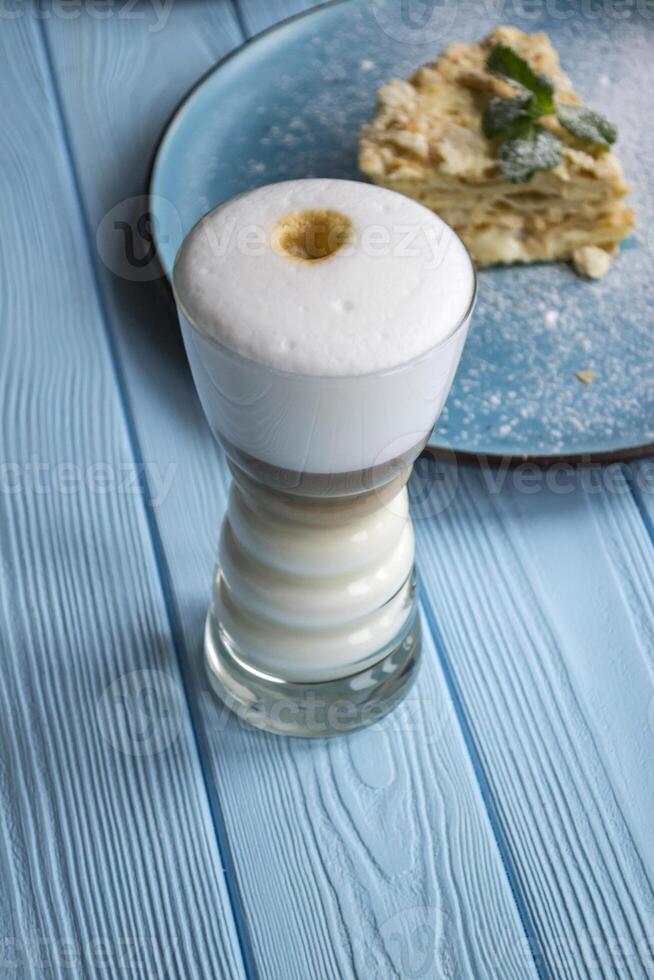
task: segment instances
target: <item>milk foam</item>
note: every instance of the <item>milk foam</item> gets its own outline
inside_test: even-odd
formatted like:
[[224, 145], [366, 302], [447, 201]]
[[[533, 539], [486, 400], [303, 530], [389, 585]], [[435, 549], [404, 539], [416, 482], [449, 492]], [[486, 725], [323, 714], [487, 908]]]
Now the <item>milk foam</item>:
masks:
[[[442, 220], [420, 204], [386, 189], [358, 182], [326, 179], [281, 182], [246, 193], [207, 214], [186, 237], [176, 260], [173, 280], [178, 303], [195, 328], [224, 346], [251, 359], [290, 373], [348, 377], [394, 368], [415, 359], [448, 338], [467, 314], [474, 294], [474, 271], [462, 242]], [[345, 216], [351, 225], [351, 237], [328, 257], [306, 262], [275, 248], [276, 225], [288, 215], [308, 210], [330, 210]]]

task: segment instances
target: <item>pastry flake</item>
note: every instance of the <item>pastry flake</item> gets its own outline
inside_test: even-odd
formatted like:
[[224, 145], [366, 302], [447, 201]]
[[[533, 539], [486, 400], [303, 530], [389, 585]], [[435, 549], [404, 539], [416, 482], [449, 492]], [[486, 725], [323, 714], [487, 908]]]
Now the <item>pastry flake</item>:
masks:
[[[461, 235], [477, 265], [574, 259], [577, 268], [594, 277], [605, 273], [621, 239], [634, 228], [634, 213], [623, 201], [630, 189], [616, 154], [573, 133], [572, 128], [583, 133], [580, 103], [546, 33], [526, 34], [513, 27], [499, 27], [478, 44], [452, 43], [437, 60], [418, 69], [409, 81], [394, 80], [381, 88], [375, 117], [362, 130], [359, 148], [359, 168], [376, 183], [416, 199], [441, 215]], [[537, 123], [561, 144], [560, 160], [549, 169], [538, 170], [525, 182], [515, 183], [502, 174], [497, 157], [497, 142], [483, 134], [482, 119], [491, 99], [515, 99], [516, 87], [486, 70], [486, 59], [496, 45], [507, 45], [525, 59], [534, 71], [547, 77], [553, 85], [555, 106], [571, 106], [561, 114], [569, 124], [564, 126], [555, 114], [542, 116]]]

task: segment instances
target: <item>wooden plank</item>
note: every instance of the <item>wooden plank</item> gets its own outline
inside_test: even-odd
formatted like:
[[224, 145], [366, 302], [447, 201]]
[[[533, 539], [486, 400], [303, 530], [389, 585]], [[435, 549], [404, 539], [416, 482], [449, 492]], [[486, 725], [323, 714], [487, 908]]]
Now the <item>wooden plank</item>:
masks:
[[[174, 312], [154, 289], [112, 279], [99, 269], [143, 456], [160, 463], [174, 460], [177, 475], [164, 501], [153, 511], [187, 656], [188, 682], [210, 785], [224, 818], [258, 968], [263, 977], [319, 977], [423, 975], [533, 977], [533, 961], [466, 750], [431, 649], [427, 644], [427, 665], [414, 696], [426, 719], [401, 724], [399, 714], [382, 732], [324, 744], [287, 741], [246, 730], [225, 715], [208, 691], [200, 655], [203, 623], [226, 485], [225, 467], [202, 420], [177, 335]], [[47, 24], [91, 229], [118, 199], [139, 192], [148, 154], [143, 143], [153, 139], [174, 101], [206, 66], [198, 37], [218, 45], [218, 32], [209, 28], [221, 7], [209, 4], [176, 5], [170, 25], [151, 44], [143, 28], [81, 18], [67, 25]], [[77, 83], [84, 65], [94, 65], [94, 75], [83, 88]], [[140, 153], [128, 152], [136, 132]]]
[[423, 521], [418, 534], [418, 553], [429, 618], [440, 635], [441, 655], [456, 687], [530, 920], [535, 924], [539, 952], [553, 976], [586, 977], [592, 970], [609, 977], [651, 977], [652, 957], [647, 938], [654, 911], [654, 846], [650, 823], [654, 782], [643, 746], [651, 731], [652, 650], [651, 603], [654, 564], [651, 544], [629, 491], [606, 469], [535, 476], [529, 469], [501, 475], [471, 467], [435, 469], [433, 462], [422, 474], [428, 493], [426, 508], [439, 516]]
[[[652, 457], [627, 464], [617, 464], [617, 468], [621, 471], [627, 482], [632, 495], [651, 542], [654, 543], [654, 457]], [[632, 576], [633, 589], [642, 596], [649, 583], [649, 576], [642, 581]], [[648, 621], [650, 624], [654, 621], [654, 617], [650, 616]], [[652, 592], [647, 593], [651, 598]]]
[[[232, 846], [242, 862], [243, 891], [250, 898], [251, 927], [264, 976], [377, 977], [532, 977], [536, 975], [529, 942], [521, 928], [487, 823], [483, 803], [461, 740], [456, 716], [426, 627], [424, 667], [415, 688], [398, 710], [374, 728], [327, 744], [273, 738], [235, 724], [223, 725], [224, 717], [206, 695], [204, 709], [215, 769], [223, 776], [221, 785], [224, 810], [235, 817], [229, 823]], [[236, 763], [240, 778], [226, 778]]]
[[12, 97], [0, 100], [0, 165], [4, 191], [0, 198], [0, 288], [2, 320], [0, 371], [2, 450], [0, 509], [0, 605], [2, 621], [0, 780], [0, 968], [3, 976], [39, 977], [121, 975], [243, 976], [243, 969], [206, 790], [179, 673], [142, 498], [134, 489], [135, 463], [89, 260], [89, 255], [53, 97], [39, 22], [27, 8], [4, 20], [0, 37], [0, 88]]

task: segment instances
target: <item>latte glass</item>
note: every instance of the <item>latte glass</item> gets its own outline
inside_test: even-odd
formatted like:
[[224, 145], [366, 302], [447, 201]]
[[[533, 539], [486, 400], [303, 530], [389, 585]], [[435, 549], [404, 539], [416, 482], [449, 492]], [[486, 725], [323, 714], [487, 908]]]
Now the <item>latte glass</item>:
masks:
[[229, 349], [212, 337], [206, 324], [194, 322], [178, 282], [173, 278], [179, 319], [197, 391], [213, 433], [224, 448], [234, 478], [222, 530], [205, 637], [205, 652], [210, 681], [218, 694], [232, 710], [257, 727], [284, 734], [316, 737], [347, 732], [376, 721], [401, 700], [415, 677], [420, 657], [420, 623], [417, 609], [413, 535], [406, 485], [413, 463], [425, 445], [448, 394], [461, 355], [475, 299], [474, 272], [466, 313], [443, 341], [396, 368], [348, 376], [322, 376], [280, 370]]

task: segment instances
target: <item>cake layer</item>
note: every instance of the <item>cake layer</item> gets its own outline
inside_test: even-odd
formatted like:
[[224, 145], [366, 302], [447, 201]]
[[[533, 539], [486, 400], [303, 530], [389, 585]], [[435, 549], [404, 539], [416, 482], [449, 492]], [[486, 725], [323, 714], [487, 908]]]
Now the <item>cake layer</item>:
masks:
[[525, 183], [513, 183], [502, 176], [495, 157], [495, 144], [482, 133], [482, 115], [492, 97], [514, 97], [517, 89], [485, 71], [485, 59], [496, 44], [508, 45], [554, 83], [556, 104], [578, 104], [578, 99], [546, 34], [527, 35], [511, 27], [500, 27], [478, 44], [452, 44], [435, 62], [418, 70], [410, 81], [394, 80], [380, 90], [376, 117], [362, 131], [359, 156], [360, 168], [375, 182], [414, 198], [440, 214], [462, 237], [477, 264], [569, 258], [577, 247], [596, 244], [610, 251], [634, 227], [633, 211], [623, 203], [629, 188], [616, 155], [573, 136], [552, 114], [538, 121], [558, 138], [563, 148], [560, 163], [552, 169], [537, 172]]
[[[472, 208], [465, 208], [457, 198], [423, 190], [418, 193], [420, 201], [440, 214], [463, 237], [476, 264], [481, 267], [498, 263], [542, 261], [571, 258], [574, 250], [584, 245], [595, 245], [612, 252], [633, 227], [633, 212], [621, 202], [608, 209], [604, 200], [586, 204], [578, 210], [568, 208], [559, 200], [554, 207], [544, 203], [524, 209], [510, 204], [497, 203], [486, 209], [480, 201]], [[414, 188], [406, 188], [405, 193], [412, 197]]]

